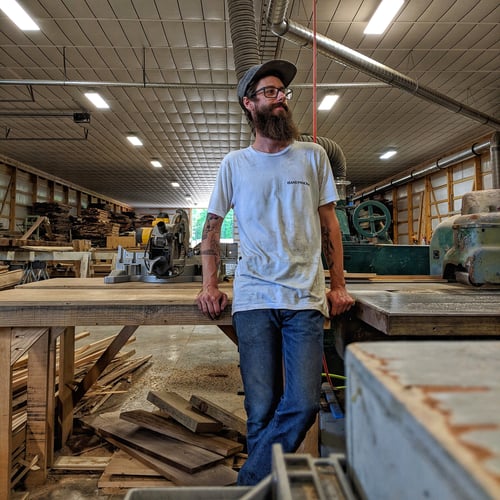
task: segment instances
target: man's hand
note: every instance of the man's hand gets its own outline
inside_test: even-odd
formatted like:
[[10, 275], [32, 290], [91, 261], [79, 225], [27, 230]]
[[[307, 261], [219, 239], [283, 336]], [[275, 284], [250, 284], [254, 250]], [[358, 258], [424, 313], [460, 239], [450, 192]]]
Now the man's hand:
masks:
[[205, 315], [213, 319], [217, 319], [228, 304], [228, 298], [227, 294], [220, 291], [216, 285], [207, 285], [200, 291], [197, 297], [197, 302], [199, 310]]
[[330, 317], [334, 317], [347, 311], [354, 305], [355, 301], [348, 293], [345, 287], [341, 287], [333, 288], [327, 292], [327, 298], [329, 305]]

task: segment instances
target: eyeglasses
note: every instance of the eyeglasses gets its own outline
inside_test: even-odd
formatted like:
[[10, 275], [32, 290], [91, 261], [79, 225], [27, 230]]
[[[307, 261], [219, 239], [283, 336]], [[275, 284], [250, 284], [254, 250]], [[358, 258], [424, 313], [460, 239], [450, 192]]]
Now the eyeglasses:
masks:
[[266, 98], [272, 99], [277, 98], [280, 91], [285, 95], [286, 99], [291, 100], [293, 93], [292, 89], [282, 87], [278, 88], [273, 86], [267, 86], [256, 90], [253, 94], [249, 95], [249, 99], [255, 97], [258, 93], [262, 92]]

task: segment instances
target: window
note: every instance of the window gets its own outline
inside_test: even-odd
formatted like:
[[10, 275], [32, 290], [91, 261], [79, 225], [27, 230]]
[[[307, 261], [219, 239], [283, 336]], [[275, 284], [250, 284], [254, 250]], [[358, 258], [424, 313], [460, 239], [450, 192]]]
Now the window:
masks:
[[[203, 228], [207, 217], [207, 209], [203, 209], [193, 208], [191, 211], [192, 221], [191, 244], [192, 248], [196, 245], [201, 242]], [[233, 243], [233, 210], [230, 210], [224, 220], [221, 231], [221, 243]]]

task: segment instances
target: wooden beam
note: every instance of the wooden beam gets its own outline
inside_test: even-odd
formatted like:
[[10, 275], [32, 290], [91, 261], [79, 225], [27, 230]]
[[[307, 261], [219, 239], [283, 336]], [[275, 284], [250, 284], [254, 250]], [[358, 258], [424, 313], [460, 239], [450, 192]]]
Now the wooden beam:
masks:
[[34, 223], [19, 239], [22, 240], [28, 240], [30, 236], [34, 233], [36, 229], [40, 227], [42, 224], [46, 225], [48, 224], [50, 228], [50, 222], [48, 218], [44, 216], [39, 216]]
[[173, 392], [159, 392], [149, 391], [147, 399], [159, 408], [166, 411], [170, 416], [190, 430], [194, 432], [219, 432], [223, 427], [222, 423], [208, 416], [195, 412], [192, 408], [190, 403], [179, 395]]
[[60, 446], [64, 445], [71, 434], [73, 429], [73, 390], [72, 383], [74, 378], [75, 358], [75, 326], [65, 328], [64, 334], [60, 337], [59, 362], [58, 412], [59, 418], [59, 426], [57, 435]]
[[237, 431], [246, 437], [246, 421], [203, 397], [195, 395], [191, 395], [190, 402], [192, 406], [201, 412], [221, 422], [226, 426]]
[[[50, 344], [50, 331], [41, 336], [32, 346], [28, 357], [27, 406], [26, 455], [27, 460], [31, 460], [37, 455], [39, 468], [28, 473], [25, 481], [29, 488], [42, 484], [47, 478], [47, 472], [50, 465], [54, 446], [54, 395], [55, 371], [55, 349]], [[55, 345], [55, 340], [51, 343]]]
[[0, 399], [0, 429], [7, 429], [7, 432], [2, 433], [3, 438], [0, 441], [0, 497], [7, 495], [6, 499], [10, 496], [11, 484], [12, 454], [12, 372], [10, 359], [11, 351], [11, 339], [12, 337], [11, 328], [0, 327], [0, 363], [3, 368], [4, 372], [0, 379], [0, 394], [3, 396]]

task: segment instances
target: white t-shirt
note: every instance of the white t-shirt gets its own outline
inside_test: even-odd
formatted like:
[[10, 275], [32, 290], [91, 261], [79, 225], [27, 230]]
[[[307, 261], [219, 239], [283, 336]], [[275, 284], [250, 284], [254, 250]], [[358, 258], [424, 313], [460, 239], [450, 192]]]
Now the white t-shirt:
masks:
[[239, 230], [241, 259], [236, 267], [232, 308], [232, 312], [260, 309], [318, 310], [328, 317], [328, 307], [325, 294], [325, 282], [321, 254], [321, 235], [318, 208], [322, 205], [339, 200], [330, 164], [325, 150], [317, 144], [308, 142], [294, 142], [282, 151], [273, 154], [260, 152], [250, 147], [227, 154], [221, 163], [212, 195], [209, 203], [208, 212], [224, 217], [233, 206]]

